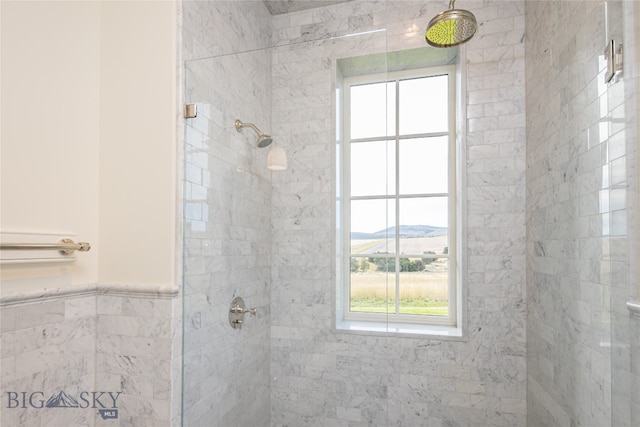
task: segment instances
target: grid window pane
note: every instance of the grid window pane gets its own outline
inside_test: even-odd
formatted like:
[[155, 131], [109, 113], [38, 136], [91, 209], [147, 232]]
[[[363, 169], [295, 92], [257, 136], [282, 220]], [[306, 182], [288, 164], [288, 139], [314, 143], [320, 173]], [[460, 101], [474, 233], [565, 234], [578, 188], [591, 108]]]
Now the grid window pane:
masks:
[[449, 174], [448, 170], [449, 158], [449, 142], [448, 137], [442, 137], [422, 138], [401, 140], [399, 144], [399, 174], [400, 194], [414, 194], [447, 193]]
[[449, 112], [449, 98], [448, 75], [441, 75], [404, 80], [399, 81], [399, 127], [401, 135], [438, 132], [447, 132], [449, 124], [448, 118]]
[[351, 218], [350, 222], [351, 238], [351, 254], [395, 253], [395, 237], [393, 228], [395, 224], [395, 200], [376, 199], [374, 200], [355, 200], [351, 202]]
[[350, 111], [351, 139], [355, 139], [386, 136], [395, 134], [395, 83], [383, 82], [353, 86], [350, 89], [351, 106]]
[[429, 254], [442, 254], [448, 251], [448, 197], [421, 197], [421, 198], [400, 199], [400, 222], [399, 245], [401, 254], [412, 254], [416, 255]]
[[377, 141], [373, 142], [360, 142], [351, 144], [350, 166], [351, 174], [351, 196], [359, 196], [387, 195], [395, 193], [395, 167], [396, 163], [395, 158], [395, 144], [391, 141]]
[[399, 314], [443, 316], [448, 316], [448, 258], [400, 258], [401, 270], [399, 277]]
[[[391, 313], [395, 312], [395, 279], [393, 275], [389, 275], [383, 272], [369, 269], [359, 270], [367, 262], [367, 258], [351, 258], [352, 265], [350, 277], [350, 303], [349, 307], [351, 312], [378, 313]], [[390, 261], [395, 262], [392, 257]]]

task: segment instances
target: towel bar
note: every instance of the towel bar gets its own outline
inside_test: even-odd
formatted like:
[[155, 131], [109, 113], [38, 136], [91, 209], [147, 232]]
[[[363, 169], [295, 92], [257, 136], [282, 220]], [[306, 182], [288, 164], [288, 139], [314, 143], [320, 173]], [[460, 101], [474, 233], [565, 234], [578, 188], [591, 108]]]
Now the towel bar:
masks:
[[51, 244], [49, 243], [0, 243], [0, 250], [56, 250], [65, 255], [71, 255], [77, 250], [83, 252], [89, 251], [91, 247], [89, 243], [85, 242], [80, 242], [76, 243], [70, 239], [63, 239], [56, 243]]

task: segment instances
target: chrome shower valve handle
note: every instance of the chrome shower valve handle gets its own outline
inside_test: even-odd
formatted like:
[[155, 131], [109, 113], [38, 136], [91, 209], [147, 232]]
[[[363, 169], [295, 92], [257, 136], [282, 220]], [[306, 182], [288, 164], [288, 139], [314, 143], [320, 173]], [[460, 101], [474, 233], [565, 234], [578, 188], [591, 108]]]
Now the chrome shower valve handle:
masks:
[[248, 313], [249, 314], [253, 317], [255, 317], [257, 313], [257, 308], [255, 307], [248, 308], [242, 307], [240, 305], [236, 305], [231, 307], [230, 312], [236, 314], [244, 314]]
[[241, 329], [244, 322], [244, 318], [247, 313], [254, 317], [257, 315], [257, 307], [246, 308], [244, 301], [241, 297], [235, 297], [232, 302], [229, 311], [229, 322], [233, 329]]

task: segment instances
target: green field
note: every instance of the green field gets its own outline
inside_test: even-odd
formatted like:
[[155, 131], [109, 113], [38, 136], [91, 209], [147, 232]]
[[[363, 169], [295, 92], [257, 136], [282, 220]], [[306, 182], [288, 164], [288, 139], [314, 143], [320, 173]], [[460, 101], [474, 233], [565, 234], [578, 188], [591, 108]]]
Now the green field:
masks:
[[[429, 265], [427, 270], [420, 272], [400, 272], [400, 285], [399, 314], [408, 314], [444, 316], [448, 315], [448, 293], [446, 261], [442, 259]], [[395, 295], [394, 274], [374, 271], [352, 273], [350, 277], [351, 310], [357, 312], [382, 313], [395, 313]]]

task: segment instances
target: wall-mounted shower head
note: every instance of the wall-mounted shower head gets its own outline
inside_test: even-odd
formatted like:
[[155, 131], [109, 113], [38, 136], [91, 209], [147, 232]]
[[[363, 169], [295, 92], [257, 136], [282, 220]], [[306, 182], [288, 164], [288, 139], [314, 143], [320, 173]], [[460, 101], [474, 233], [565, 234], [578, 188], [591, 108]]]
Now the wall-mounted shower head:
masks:
[[426, 42], [432, 46], [440, 48], [452, 47], [464, 43], [473, 37], [477, 30], [477, 24], [475, 16], [470, 11], [459, 9], [454, 9], [455, 0], [450, 0], [449, 9], [436, 15], [429, 23], [425, 35]]
[[239, 120], [235, 120], [235, 127], [238, 132], [242, 132], [241, 131], [243, 127], [248, 127], [254, 130], [257, 134], [258, 138], [256, 142], [258, 148], [264, 148], [270, 145], [273, 141], [272, 137], [264, 133], [252, 123], [244, 123]]

